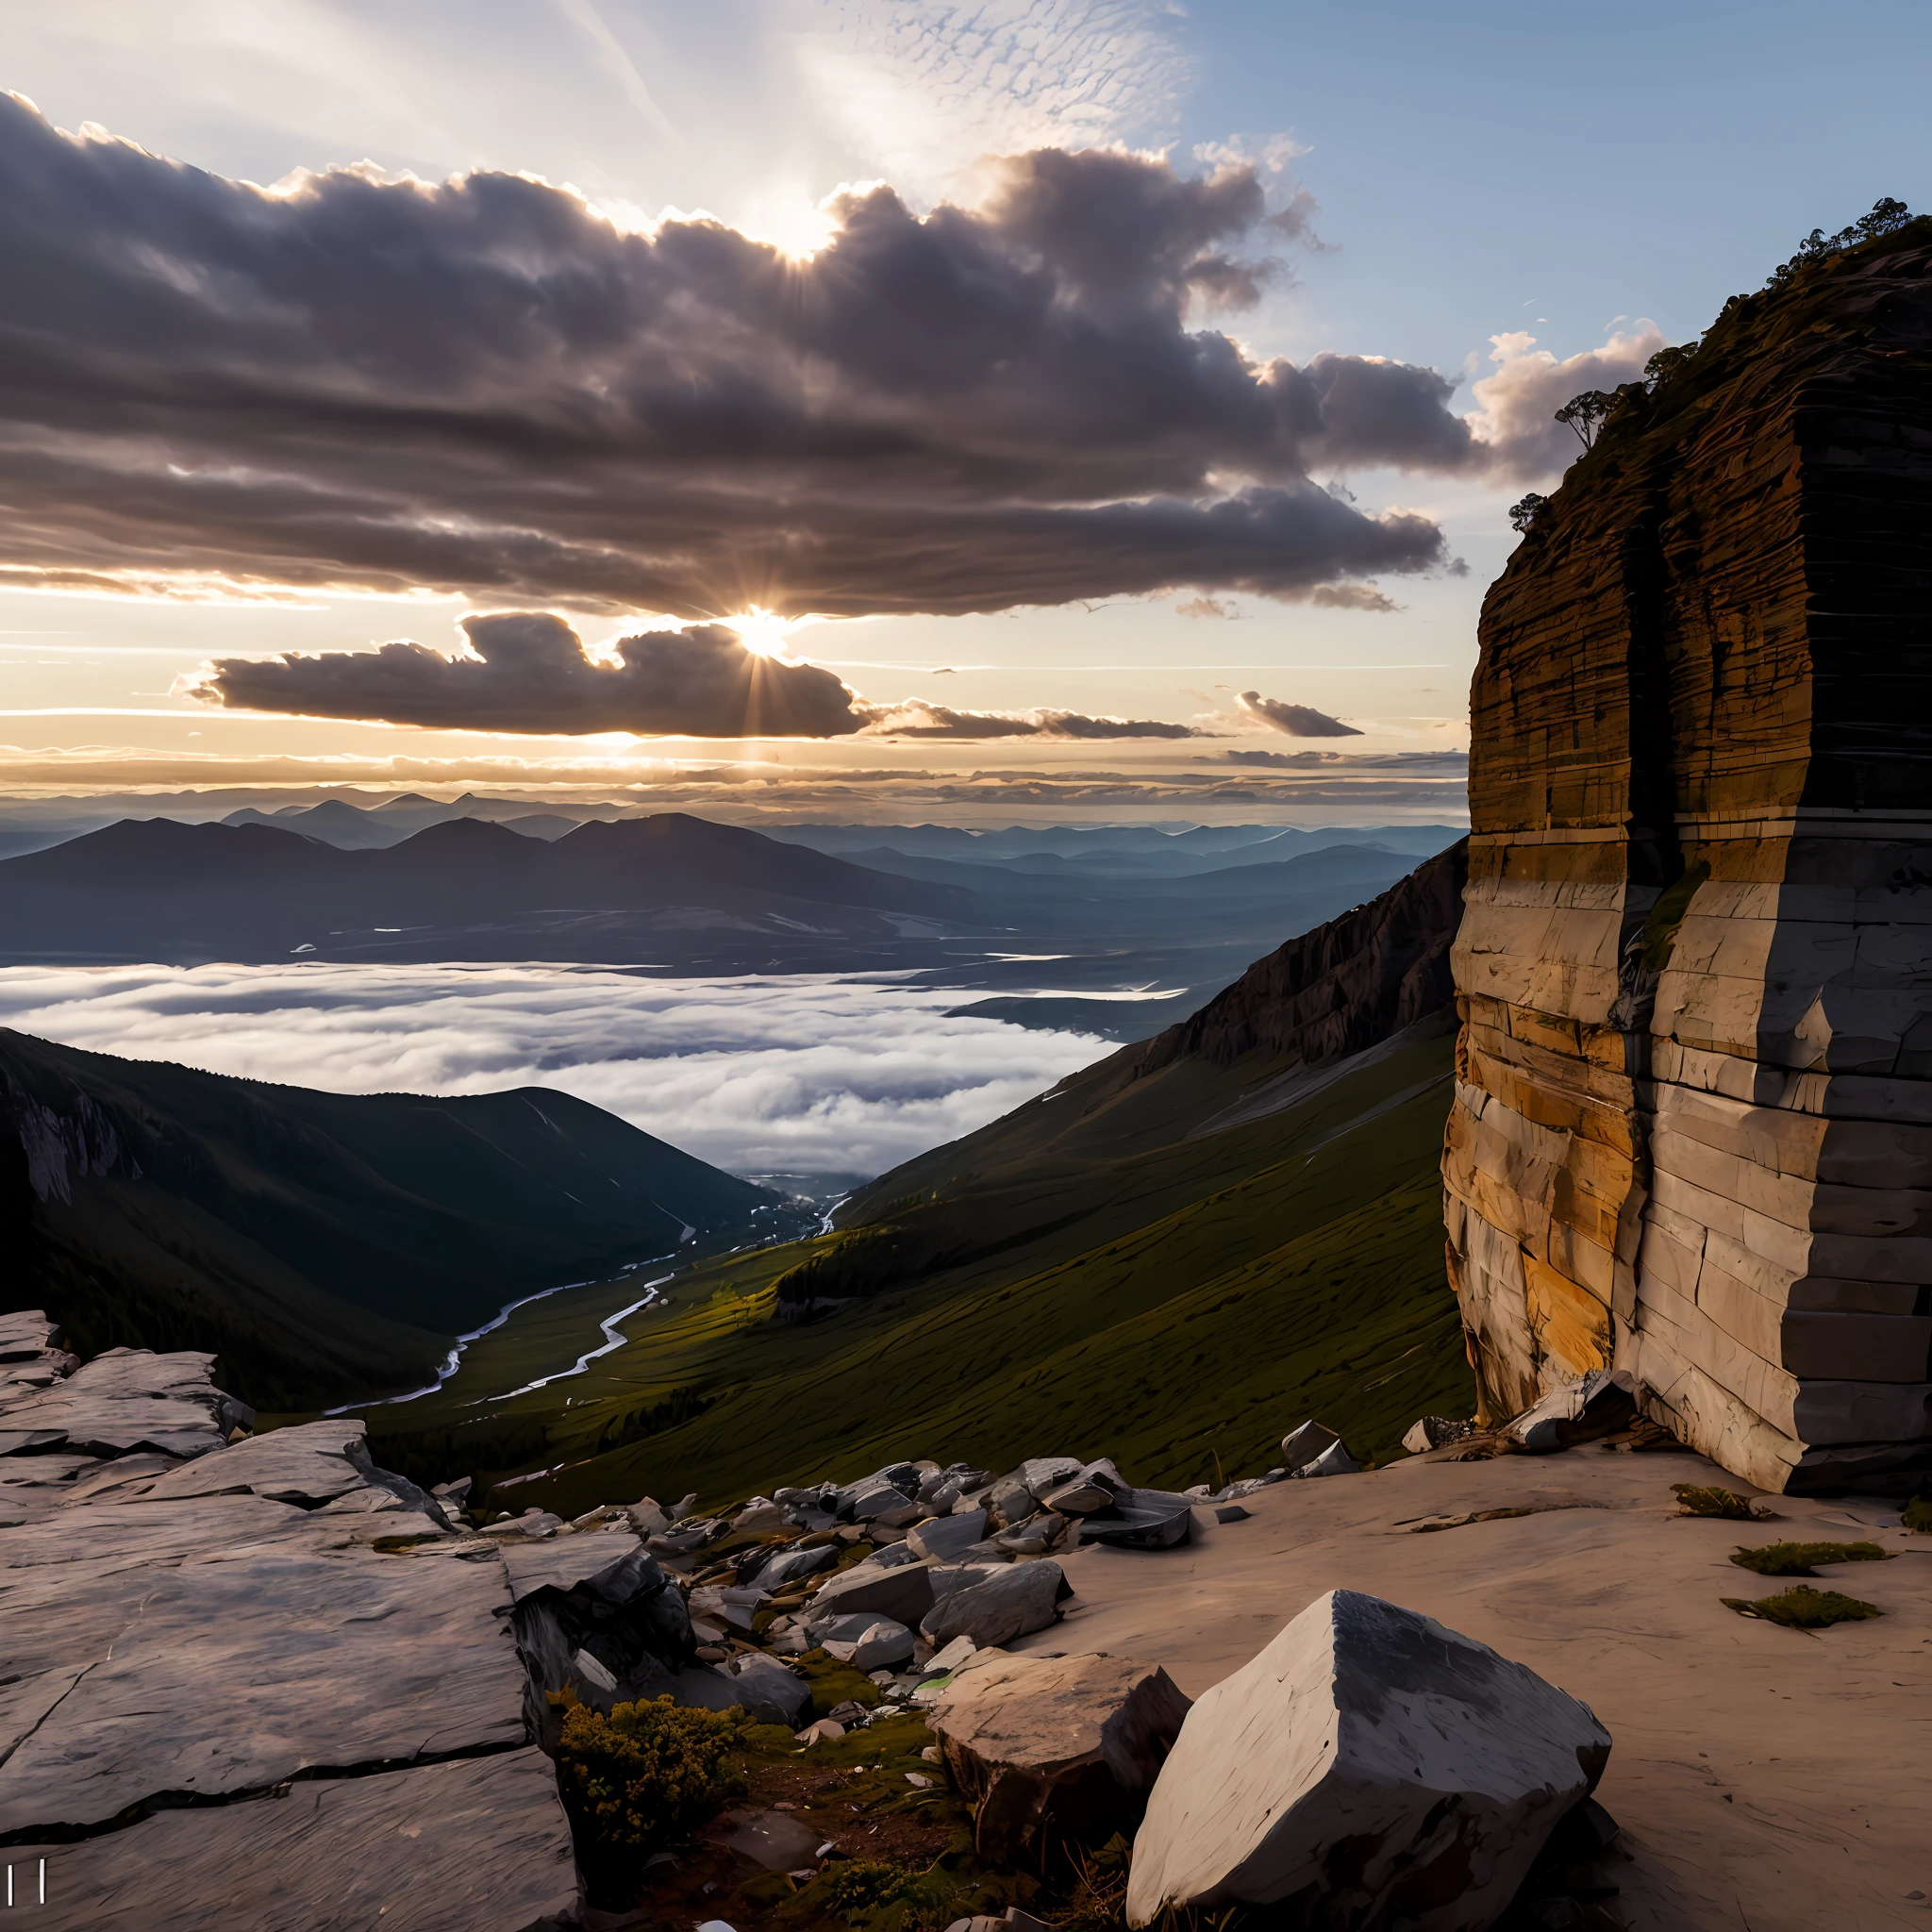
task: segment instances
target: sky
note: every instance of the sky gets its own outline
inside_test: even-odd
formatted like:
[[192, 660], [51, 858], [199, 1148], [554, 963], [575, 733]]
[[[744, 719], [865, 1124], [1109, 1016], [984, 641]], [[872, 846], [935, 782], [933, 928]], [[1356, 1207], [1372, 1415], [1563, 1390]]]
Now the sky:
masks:
[[1509, 503], [1557, 483], [1570, 443], [1550, 410], [1577, 391], [1634, 378], [1655, 347], [1690, 339], [1816, 226], [1839, 227], [1886, 194], [1926, 205], [1929, 17], [1922, 7], [1732, 5], [1311, 7], [1141, 0], [414, 0], [0, 4], [0, 793], [236, 786], [620, 797], [742, 818], [1362, 822], [1440, 817], [1462, 749], [1480, 595], [1510, 550]]

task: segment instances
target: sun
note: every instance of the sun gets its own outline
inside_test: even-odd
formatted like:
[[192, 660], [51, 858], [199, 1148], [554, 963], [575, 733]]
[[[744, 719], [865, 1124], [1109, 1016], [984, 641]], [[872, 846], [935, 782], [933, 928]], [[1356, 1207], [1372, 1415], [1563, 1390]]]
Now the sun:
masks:
[[798, 626], [799, 620], [787, 618], [753, 606], [748, 611], [723, 620], [724, 625], [736, 633], [750, 651], [760, 657], [778, 658], [786, 655], [786, 641], [791, 631]]

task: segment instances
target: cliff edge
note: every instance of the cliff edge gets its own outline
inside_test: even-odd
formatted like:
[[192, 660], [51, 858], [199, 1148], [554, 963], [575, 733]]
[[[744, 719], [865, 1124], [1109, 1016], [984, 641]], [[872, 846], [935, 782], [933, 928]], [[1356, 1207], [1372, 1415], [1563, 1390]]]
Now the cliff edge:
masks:
[[1769, 1491], [1915, 1487], [1932, 1463], [1932, 223], [1922, 219], [1731, 302], [1695, 353], [1622, 399], [1486, 598], [1473, 695], [1470, 877], [1453, 963], [1462, 1028], [1443, 1163], [1451, 1275], [1487, 1411], [1514, 1414], [1554, 1384], [1610, 1363], [1632, 1371], [1650, 1411], [1703, 1452]]

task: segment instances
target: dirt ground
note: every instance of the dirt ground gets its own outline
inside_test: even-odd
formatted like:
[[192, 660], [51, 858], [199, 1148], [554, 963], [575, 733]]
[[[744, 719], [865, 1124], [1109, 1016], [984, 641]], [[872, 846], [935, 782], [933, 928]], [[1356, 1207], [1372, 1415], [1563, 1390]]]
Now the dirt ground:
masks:
[[[1693, 1455], [1613, 1453], [1592, 1443], [1549, 1457], [1459, 1462], [1424, 1457], [1357, 1476], [1280, 1485], [1243, 1500], [1251, 1519], [1223, 1526], [1198, 1509], [1193, 1544], [1159, 1554], [1086, 1548], [1064, 1560], [1075, 1595], [1061, 1624], [1013, 1644], [1019, 1651], [1103, 1651], [1158, 1661], [1193, 1696], [1246, 1661], [1318, 1594], [1345, 1586], [1415, 1607], [1526, 1664], [1592, 1707], [1615, 1740], [1600, 1798], [1620, 1824], [1630, 1853], [1618, 1907], [1636, 1932], [1850, 1932], [1932, 1925], [1932, 1540], [1902, 1530], [1896, 1505], [1765, 1497], [1779, 1521], [1746, 1523], [1679, 1516], [1673, 1482], [1747, 1487]], [[1738, 1615], [1720, 1599], [1766, 1597], [1790, 1586], [1731, 1564], [1731, 1550], [1786, 1540], [1877, 1541], [1899, 1557], [1824, 1570], [1812, 1585], [1873, 1602], [1884, 1615], [1810, 1634]], [[1503, 1507], [1535, 1513], [1424, 1533], [1418, 1522]]]

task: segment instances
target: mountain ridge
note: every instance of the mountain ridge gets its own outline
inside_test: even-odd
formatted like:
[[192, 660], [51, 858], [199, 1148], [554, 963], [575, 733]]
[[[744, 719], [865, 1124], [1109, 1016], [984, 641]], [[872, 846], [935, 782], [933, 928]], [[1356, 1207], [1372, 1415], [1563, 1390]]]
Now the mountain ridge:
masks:
[[408, 1094], [339, 1095], [81, 1051], [0, 1028], [0, 1195], [10, 1235], [0, 1269], [0, 1301], [8, 1308], [46, 1306], [90, 1353], [114, 1345], [208, 1349], [222, 1356], [231, 1387], [260, 1407], [293, 1407], [419, 1383], [435, 1373], [452, 1334], [474, 1326], [515, 1296], [678, 1250], [688, 1229], [744, 1225], [778, 1197], [712, 1168], [568, 1093], [535, 1088], [445, 1099]]

